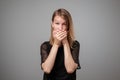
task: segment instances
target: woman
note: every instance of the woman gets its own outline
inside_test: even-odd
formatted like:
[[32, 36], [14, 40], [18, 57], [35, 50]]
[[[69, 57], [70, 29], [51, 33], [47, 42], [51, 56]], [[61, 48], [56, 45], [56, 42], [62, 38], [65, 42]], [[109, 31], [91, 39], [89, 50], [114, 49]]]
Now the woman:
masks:
[[49, 41], [46, 41], [42, 43], [40, 47], [41, 61], [41, 67], [44, 72], [44, 75], [43, 80], [76, 80], [76, 69], [80, 69], [81, 67], [79, 63], [79, 53], [80, 45], [78, 41], [74, 39], [73, 26], [72, 18], [71, 17], [70, 13], [66, 10], [62, 8], [57, 10], [53, 13], [51, 27], [51, 36]]

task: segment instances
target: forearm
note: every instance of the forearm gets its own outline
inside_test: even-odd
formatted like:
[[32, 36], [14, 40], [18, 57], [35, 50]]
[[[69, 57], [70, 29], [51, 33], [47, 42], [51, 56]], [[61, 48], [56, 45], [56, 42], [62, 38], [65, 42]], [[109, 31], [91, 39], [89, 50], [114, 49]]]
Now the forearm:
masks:
[[54, 65], [55, 60], [57, 52], [59, 46], [55, 44], [54, 43], [50, 51], [49, 55], [45, 61], [46, 62], [42, 63], [42, 67], [44, 72], [49, 73], [50, 73]]
[[72, 57], [69, 44], [68, 43], [67, 41], [65, 44], [64, 42], [64, 48], [65, 62], [65, 66], [68, 73], [70, 73], [74, 72], [78, 65], [75, 63]]

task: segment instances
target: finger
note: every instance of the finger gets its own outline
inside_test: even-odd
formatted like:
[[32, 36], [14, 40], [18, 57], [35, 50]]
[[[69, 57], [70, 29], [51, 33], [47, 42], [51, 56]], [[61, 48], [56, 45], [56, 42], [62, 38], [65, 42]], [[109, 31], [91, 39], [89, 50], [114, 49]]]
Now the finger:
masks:
[[57, 34], [61, 34], [66, 33], [66, 31], [57, 31]]
[[63, 31], [57, 35], [61, 36], [66, 35], [67, 35], [67, 32], [66, 31]]
[[64, 33], [62, 32], [60, 33], [58, 33], [57, 36], [60, 37], [64, 36]]
[[64, 34], [57, 37], [61, 40], [62, 40], [68, 36], [65, 34]]
[[63, 38], [64, 34], [60, 33], [58, 33], [57, 35], [56, 33], [56, 38], [61, 41]]
[[67, 36], [66, 32], [62, 32], [59, 34], [57, 34], [57, 37], [61, 38], [59, 39], [63, 39]]

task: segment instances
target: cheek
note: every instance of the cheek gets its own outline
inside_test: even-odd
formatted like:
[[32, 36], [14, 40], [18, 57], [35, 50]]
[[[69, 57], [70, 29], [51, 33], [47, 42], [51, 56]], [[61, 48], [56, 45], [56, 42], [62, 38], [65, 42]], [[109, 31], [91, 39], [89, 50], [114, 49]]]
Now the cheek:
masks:
[[57, 26], [53, 23], [52, 26], [53, 30], [57, 30]]
[[67, 30], [66, 27], [67, 26], [63, 27], [63, 30], [66, 31]]
[[53, 37], [55, 37], [56, 31], [53, 31], [52, 33]]
[[54, 25], [53, 27], [53, 31], [54, 30], [56, 31], [60, 29], [59, 28], [57, 25]]
[[67, 31], [67, 27], [65, 25], [63, 28], [64, 31]]
[[55, 31], [60, 30], [56, 27], [54, 27], [53, 30]]

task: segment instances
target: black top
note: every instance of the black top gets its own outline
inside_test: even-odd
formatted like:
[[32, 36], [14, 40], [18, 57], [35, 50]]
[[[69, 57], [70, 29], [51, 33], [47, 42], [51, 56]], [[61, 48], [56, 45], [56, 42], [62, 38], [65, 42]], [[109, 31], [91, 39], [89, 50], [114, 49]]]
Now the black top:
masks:
[[[56, 58], [53, 69], [52, 70], [50, 74], [44, 73], [43, 78], [43, 80], [76, 80], [76, 70], [72, 73], [70, 74], [68, 74], [64, 65], [64, 53], [63, 46], [62, 46], [58, 48], [58, 52], [57, 53]], [[70, 47], [71, 53], [71, 54], [76, 64], [77, 63], [78, 64], [78, 68], [77, 69], [81, 69], [81, 67], [79, 63], [79, 53], [80, 45], [78, 41], [74, 41], [74, 42], [71, 48]], [[41, 64], [45, 61], [49, 54], [50, 50], [52, 46], [49, 42], [50, 41], [46, 41], [40, 46], [41, 52], [40, 50], [41, 58]]]

